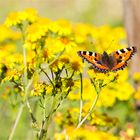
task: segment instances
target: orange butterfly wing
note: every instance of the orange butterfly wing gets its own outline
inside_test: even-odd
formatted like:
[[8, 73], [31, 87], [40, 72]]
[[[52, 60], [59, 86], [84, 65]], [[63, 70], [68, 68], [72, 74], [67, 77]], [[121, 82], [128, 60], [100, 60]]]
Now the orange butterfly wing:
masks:
[[109, 71], [109, 68], [101, 63], [101, 54], [88, 51], [79, 51], [78, 54], [80, 56], [87, 61], [92, 64], [94, 68], [102, 72], [106, 72]]
[[134, 47], [125, 48], [117, 51], [110, 54], [111, 55], [116, 59], [116, 63], [114, 67], [110, 70], [115, 71], [116, 71], [120, 69], [122, 69], [127, 66], [127, 62], [134, 54], [137, 50], [137, 48], [133, 46]]

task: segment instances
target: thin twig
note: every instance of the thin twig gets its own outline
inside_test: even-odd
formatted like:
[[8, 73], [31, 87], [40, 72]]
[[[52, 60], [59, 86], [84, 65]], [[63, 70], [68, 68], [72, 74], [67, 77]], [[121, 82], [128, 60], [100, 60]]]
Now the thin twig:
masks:
[[48, 75], [46, 71], [45, 73], [45, 71], [42, 67], [41, 69], [41, 65], [39, 68], [40, 68], [42, 72], [46, 75], [53, 87], [55, 87], [52, 81]]
[[77, 125], [76, 129], [80, 128], [81, 126], [86, 120], [92, 112], [93, 112], [99, 97], [99, 94], [96, 94], [96, 97], [88, 113], [81, 122]]
[[51, 68], [50, 69], [52, 77], [52, 80], [54, 80], [54, 74]]
[[68, 79], [72, 79], [73, 76], [75, 72], [75, 70], [74, 70], [71, 75]]
[[69, 76], [68, 73], [68, 71], [65, 67], [65, 71], [67, 78]]

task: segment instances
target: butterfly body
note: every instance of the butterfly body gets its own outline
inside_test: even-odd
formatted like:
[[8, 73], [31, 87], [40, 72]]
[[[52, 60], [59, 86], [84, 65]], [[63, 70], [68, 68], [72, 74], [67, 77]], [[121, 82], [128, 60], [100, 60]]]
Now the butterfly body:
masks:
[[101, 58], [101, 64], [107, 65], [106, 66], [110, 69], [112, 69], [114, 65], [115, 61], [114, 56], [113, 58], [110, 54], [109, 56], [106, 52], [104, 52]]
[[83, 51], [79, 51], [78, 54], [80, 56], [87, 61], [92, 64], [95, 69], [101, 72], [116, 71], [120, 69], [122, 69], [127, 66], [127, 62], [132, 56], [136, 51], [136, 47], [128, 47], [130, 48], [126, 48], [116, 51], [115, 51], [109, 54], [106, 53], [108, 52], [103, 52], [103, 54], [95, 53], [97, 52]]

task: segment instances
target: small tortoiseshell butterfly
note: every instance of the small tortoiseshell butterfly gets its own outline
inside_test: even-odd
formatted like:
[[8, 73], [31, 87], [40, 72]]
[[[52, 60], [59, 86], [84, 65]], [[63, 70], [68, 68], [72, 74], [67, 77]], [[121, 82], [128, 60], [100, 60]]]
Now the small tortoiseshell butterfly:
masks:
[[87, 61], [92, 64], [95, 69], [101, 72], [116, 71], [122, 69], [127, 66], [127, 62], [137, 50], [137, 48], [133, 46], [131, 47], [126, 48], [116, 51], [113, 52], [108, 55], [106, 52], [103, 52], [103, 54], [95, 53], [97, 52], [83, 51], [78, 51], [78, 55], [80, 56]]

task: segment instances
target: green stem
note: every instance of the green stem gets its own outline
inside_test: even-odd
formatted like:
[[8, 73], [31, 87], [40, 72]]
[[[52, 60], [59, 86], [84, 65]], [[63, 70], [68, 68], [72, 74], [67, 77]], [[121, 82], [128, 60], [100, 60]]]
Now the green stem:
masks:
[[77, 126], [76, 129], [80, 128], [81, 126], [86, 120], [89, 116], [89, 114], [90, 116], [92, 112], [93, 112], [99, 97], [99, 93], [95, 95], [97, 96], [96, 97], [88, 113], [83, 119]]
[[[29, 82], [28, 80], [27, 73], [27, 64], [26, 53], [26, 49], [23, 45], [23, 53], [24, 67], [24, 82], [23, 80], [24, 84], [25, 97], [24, 98], [28, 109], [32, 119], [33, 123], [36, 123], [36, 120], [34, 116], [33, 115], [32, 110], [30, 104], [28, 100], [28, 94], [29, 92], [28, 91], [33, 81], [33, 76], [32, 78]], [[22, 35], [23, 39], [23, 42], [25, 42], [25, 34], [22, 27], [21, 28]]]
[[[53, 112], [55, 105], [56, 101], [54, 96], [52, 96], [52, 101], [53, 99], [52, 103], [51, 110], [48, 116], [49, 117], [45, 117], [45, 120], [42, 121], [42, 125], [41, 129], [39, 133], [38, 139], [40, 140], [44, 140], [47, 139], [48, 129], [50, 122], [52, 116], [54, 112]], [[46, 120], [47, 118], [47, 122]], [[46, 121], [46, 122], [45, 123], [45, 121]]]
[[79, 121], [80, 124], [82, 118], [82, 114], [83, 100], [83, 95], [82, 97], [83, 91], [83, 86], [82, 73], [80, 73], [80, 79], [81, 87], [80, 96], [81, 94], [80, 99], [80, 108]]
[[43, 112], [44, 118], [44, 122], [46, 118], [46, 105], [47, 101], [46, 96], [44, 102], [43, 106], [44, 110]]
[[20, 118], [23, 111], [24, 105], [22, 103], [19, 109], [19, 112], [18, 113], [14, 124], [12, 130], [8, 139], [8, 140], [12, 140], [13, 137], [18, 123]]
[[26, 87], [27, 83], [27, 67], [26, 54], [26, 49], [27, 48], [23, 47], [23, 52], [24, 64], [24, 87]]
[[[33, 121], [33, 122], [37, 122], [36, 121], [33, 115], [29, 102], [27, 98], [29, 87], [30, 89], [30, 85], [32, 84], [33, 77], [31, 80], [31, 82], [30, 80], [28, 84], [27, 71], [27, 66], [26, 53], [26, 49], [27, 48], [23, 47], [23, 53], [24, 67], [24, 76], [23, 80], [24, 84], [24, 89], [23, 89], [25, 93], [24, 100], [25, 98], [24, 102], [26, 102], [26, 104], [32, 117]], [[23, 103], [20, 107], [19, 111], [16, 118], [15, 122], [9, 137], [9, 140], [12, 140], [13, 137], [17, 126], [22, 113], [23, 111], [24, 105]], [[25, 36], [22, 26], [19, 26], [20, 29], [22, 34], [23, 44], [25, 40]]]
[[44, 101], [43, 108], [43, 117], [44, 117], [42, 121], [42, 125], [40, 130], [39, 133], [39, 137], [38, 135], [39, 140], [41, 140], [43, 136], [45, 131], [44, 130], [44, 126], [46, 119], [46, 100], [47, 102], [46, 98], [46, 96]]
[[74, 70], [69, 78], [69, 79], [73, 79], [72, 78], [75, 72], [75, 70]]
[[55, 107], [52, 113], [55, 113], [64, 100], [65, 99], [66, 99], [70, 91], [71, 91], [71, 86], [64, 97], [61, 96], [60, 99], [60, 101], [56, 107], [56, 109]]
[[[27, 66], [26, 53], [26, 48], [23, 46], [22, 50], [23, 48], [23, 54], [24, 68], [24, 88], [25, 88], [27, 84], [27, 79], [28, 81], [27, 76]], [[25, 33], [23, 29], [23, 25], [22, 24], [18, 26], [21, 32], [22, 36], [22, 41], [24, 44], [25, 40]]]

